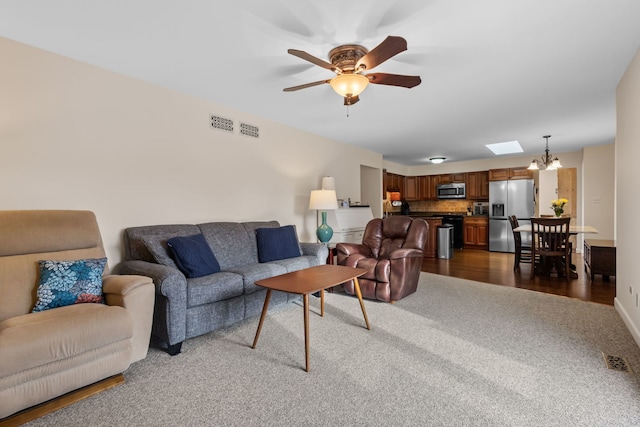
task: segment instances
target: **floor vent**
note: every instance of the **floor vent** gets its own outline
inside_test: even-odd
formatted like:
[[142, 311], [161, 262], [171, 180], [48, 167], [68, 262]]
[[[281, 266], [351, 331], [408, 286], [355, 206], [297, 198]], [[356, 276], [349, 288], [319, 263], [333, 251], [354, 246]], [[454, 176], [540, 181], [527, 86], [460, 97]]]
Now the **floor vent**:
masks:
[[240, 125], [240, 134], [247, 136], [249, 136], [255, 138], [259, 138], [259, 128], [256, 126], [241, 122]]
[[633, 373], [632, 369], [626, 358], [616, 356], [608, 355], [602, 352], [604, 359], [607, 368], [615, 370], [629, 373]]
[[219, 116], [211, 114], [210, 117], [210, 124], [211, 128], [221, 130], [226, 132], [233, 133], [234, 131], [234, 124], [233, 120], [229, 119]]

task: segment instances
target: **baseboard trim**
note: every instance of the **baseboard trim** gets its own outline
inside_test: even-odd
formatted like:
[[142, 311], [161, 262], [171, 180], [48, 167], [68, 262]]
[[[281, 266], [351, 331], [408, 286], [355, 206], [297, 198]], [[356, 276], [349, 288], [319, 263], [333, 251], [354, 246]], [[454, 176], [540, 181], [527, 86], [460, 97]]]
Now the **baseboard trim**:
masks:
[[629, 331], [637, 344], [640, 348], [640, 331], [634, 323], [622, 304], [619, 301], [617, 297], [614, 300], [614, 306], [616, 310], [627, 327]]
[[0, 420], [0, 427], [12, 427], [19, 426], [35, 419], [46, 415], [50, 413], [84, 399], [100, 392], [116, 386], [124, 382], [124, 375], [121, 373], [68, 393], [43, 403], [21, 411], [6, 418]]

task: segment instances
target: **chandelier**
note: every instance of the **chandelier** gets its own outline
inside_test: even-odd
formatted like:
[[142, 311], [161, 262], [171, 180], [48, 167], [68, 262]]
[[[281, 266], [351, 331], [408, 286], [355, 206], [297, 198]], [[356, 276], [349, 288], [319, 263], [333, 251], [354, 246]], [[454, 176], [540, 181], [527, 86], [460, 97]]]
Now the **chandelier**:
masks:
[[548, 140], [552, 135], [546, 135], [542, 137], [546, 140], [545, 154], [541, 158], [541, 160], [534, 159], [531, 163], [528, 168], [530, 170], [540, 170], [538, 169], [554, 170], [562, 167], [558, 157], [552, 158], [553, 156], [549, 153], [549, 149]]

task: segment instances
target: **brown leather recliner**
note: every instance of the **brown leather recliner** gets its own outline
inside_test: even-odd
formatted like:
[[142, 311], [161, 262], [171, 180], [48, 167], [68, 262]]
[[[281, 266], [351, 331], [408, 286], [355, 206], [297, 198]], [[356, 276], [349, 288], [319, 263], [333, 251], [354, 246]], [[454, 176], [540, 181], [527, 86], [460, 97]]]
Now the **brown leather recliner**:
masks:
[[[425, 220], [404, 216], [392, 216], [384, 219], [376, 218], [370, 221], [365, 228], [362, 244], [344, 243], [337, 243], [337, 264], [353, 267], [363, 268], [368, 271], [358, 279], [363, 297], [388, 302], [394, 302], [416, 291], [423, 258], [423, 252], [428, 236], [428, 224]], [[353, 281], [344, 284], [345, 291], [351, 295], [355, 293]]]

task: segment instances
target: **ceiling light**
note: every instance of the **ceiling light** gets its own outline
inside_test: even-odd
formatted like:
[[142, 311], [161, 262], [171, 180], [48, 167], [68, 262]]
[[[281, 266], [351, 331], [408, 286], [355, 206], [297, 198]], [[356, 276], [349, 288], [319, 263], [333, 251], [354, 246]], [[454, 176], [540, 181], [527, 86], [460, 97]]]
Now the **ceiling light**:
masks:
[[369, 82], [369, 79], [363, 75], [355, 73], [347, 73], [338, 75], [330, 80], [330, 84], [336, 93], [347, 98], [358, 96], [365, 89]]
[[558, 157], [553, 158], [553, 156], [549, 153], [549, 149], [548, 140], [552, 135], [546, 135], [542, 137], [546, 140], [545, 154], [541, 157], [541, 161], [534, 159], [531, 163], [528, 168], [530, 170], [546, 169], [547, 170], [554, 170], [562, 167]]
[[484, 145], [496, 155], [519, 153], [523, 152], [522, 148], [518, 141], [510, 141], [504, 142]]
[[432, 163], [437, 164], [443, 163], [446, 158], [444, 157], [432, 157], [429, 159]]

